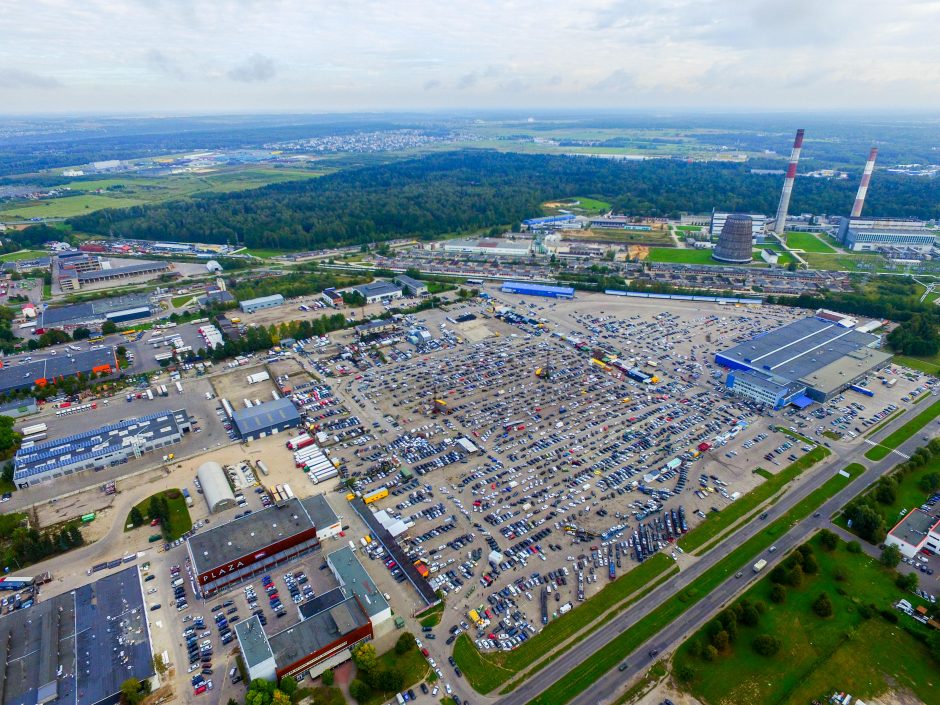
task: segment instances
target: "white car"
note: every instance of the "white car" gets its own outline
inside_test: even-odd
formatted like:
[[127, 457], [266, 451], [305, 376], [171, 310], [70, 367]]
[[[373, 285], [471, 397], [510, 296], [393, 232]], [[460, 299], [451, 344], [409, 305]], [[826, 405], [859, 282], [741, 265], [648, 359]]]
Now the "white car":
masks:
[[449, 683], [446, 683], [445, 686], [445, 690], [448, 695], [452, 694], [453, 691]]

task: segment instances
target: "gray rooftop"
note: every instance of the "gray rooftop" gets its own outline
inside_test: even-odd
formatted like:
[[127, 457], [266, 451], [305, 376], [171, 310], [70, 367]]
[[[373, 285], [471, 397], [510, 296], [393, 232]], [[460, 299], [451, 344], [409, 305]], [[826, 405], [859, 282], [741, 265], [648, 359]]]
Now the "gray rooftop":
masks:
[[269, 642], [279, 668], [284, 667], [296, 662], [310, 654], [329, 646], [354, 630], [370, 623], [369, 617], [355, 597], [350, 597], [320, 612], [309, 616], [293, 626], [269, 637]]
[[928, 532], [933, 526], [940, 524], [940, 518], [930, 515], [919, 509], [914, 509], [907, 514], [889, 533], [891, 535], [912, 545], [918, 545], [925, 539]]
[[249, 299], [245, 299], [240, 302], [242, 306], [249, 306], [268, 303], [279, 302], [284, 302], [284, 297], [280, 294], [275, 294], [266, 296]]
[[350, 592], [358, 597], [363, 607], [371, 618], [388, 609], [389, 605], [365, 569], [347, 545], [329, 554], [327, 558], [334, 571], [338, 573], [345, 592]]
[[80, 282], [93, 282], [99, 280], [106, 280], [113, 277], [120, 276], [131, 276], [169, 270], [168, 264], [164, 262], [148, 262], [146, 263], [139, 263], [120, 267], [103, 269], [94, 271], [78, 272], [76, 275]]
[[129, 295], [98, 300], [91, 302], [58, 307], [46, 308], [42, 313], [38, 323], [39, 327], [54, 327], [99, 321], [103, 321], [107, 313], [150, 305], [149, 295]]
[[293, 498], [280, 507], [269, 507], [235, 519], [230, 522], [215, 525], [209, 529], [193, 535], [188, 540], [190, 552], [196, 573], [203, 573], [264, 548], [278, 540], [313, 527], [313, 523], [299, 499]]
[[355, 291], [359, 292], [365, 297], [383, 296], [401, 292], [401, 287], [388, 281], [380, 280], [353, 287]]
[[845, 356], [877, 343], [877, 336], [856, 331], [816, 317], [808, 317], [765, 333], [721, 353], [717, 356], [750, 368], [772, 373], [791, 380], [806, 379]]
[[395, 277], [395, 281], [405, 286], [418, 289], [427, 287], [427, 283], [423, 281], [415, 279], [407, 275], [402, 274]]
[[316, 494], [301, 500], [302, 505], [315, 526], [319, 528], [333, 525], [338, 521], [338, 517], [328, 502], [325, 496], [321, 494]]
[[243, 409], [235, 410], [233, 420], [241, 435], [247, 435], [270, 428], [281, 423], [289, 422], [300, 424], [300, 414], [290, 399], [286, 397], [281, 398]]
[[265, 661], [273, 656], [273, 651], [257, 615], [252, 615], [251, 617], [235, 625], [235, 631], [247, 667], [251, 668]]
[[786, 395], [797, 391], [805, 386], [805, 385], [795, 381], [791, 381], [776, 375], [754, 370], [746, 370], [735, 373], [736, 377], [742, 377], [746, 379], [751, 383], [774, 392], [783, 387]]
[[[94, 705], [118, 695], [122, 681], [132, 676], [143, 680], [154, 674], [145, 607], [137, 567], [131, 567], [69, 592], [39, 602], [28, 608], [15, 611], [0, 619], [0, 704], [5, 705], [32, 705], [44, 701], [53, 705]], [[117, 656], [123, 650], [124, 658]]]

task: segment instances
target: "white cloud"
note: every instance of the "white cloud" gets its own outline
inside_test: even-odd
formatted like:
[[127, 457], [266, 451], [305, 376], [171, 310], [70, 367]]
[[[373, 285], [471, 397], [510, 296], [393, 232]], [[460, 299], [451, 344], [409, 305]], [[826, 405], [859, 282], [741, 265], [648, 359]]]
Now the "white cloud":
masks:
[[176, 111], [401, 109], [447, 107], [554, 107], [571, 104], [615, 108], [651, 107], [796, 109], [935, 109], [940, 107], [940, 47], [926, 30], [940, 26], [940, 3], [915, 0], [790, 0], [582, 0], [576, 4], [533, 0], [276, 0], [217, 0], [207, 3], [190, 0], [37, 0], [8, 4], [0, 18], [0, 104], [9, 110]]

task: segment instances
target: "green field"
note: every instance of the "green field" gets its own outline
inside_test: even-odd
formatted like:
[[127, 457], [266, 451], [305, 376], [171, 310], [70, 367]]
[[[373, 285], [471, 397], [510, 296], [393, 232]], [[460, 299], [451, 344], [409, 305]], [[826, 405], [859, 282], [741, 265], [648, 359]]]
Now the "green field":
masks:
[[594, 198], [578, 197], [562, 199], [548, 202], [555, 204], [562, 204], [561, 208], [548, 206], [543, 203], [543, 210], [549, 214], [555, 214], [561, 209], [581, 213], [593, 215], [608, 212], [611, 207], [611, 203]]
[[803, 250], [804, 252], [823, 253], [834, 253], [837, 251], [811, 233], [805, 232], [790, 232], [786, 234], [786, 241], [788, 246], [793, 249]]
[[6, 262], [33, 259], [40, 257], [46, 256], [49, 254], [45, 251], [33, 250], [21, 250], [16, 252], [0, 255], [0, 261]]
[[834, 254], [806, 253], [803, 257], [811, 268], [828, 270], [832, 271], [867, 272], [892, 271], [887, 268], [887, 260], [879, 254]]
[[177, 308], [184, 304], [185, 304], [197, 297], [197, 294], [189, 294], [185, 295], [177, 296], [171, 299], [171, 303], [174, 308]]
[[[152, 496], [164, 495], [167, 499], [169, 508], [169, 524], [163, 538], [170, 540], [177, 539], [192, 528], [192, 523], [187, 506], [180, 490], [175, 489], [165, 491]], [[149, 527], [150, 517], [147, 516], [148, 508], [151, 497], [148, 497], [135, 506], [146, 519], [147, 523], [137, 529], [156, 531], [158, 529]], [[125, 531], [136, 530], [133, 528], [127, 528], [131, 523], [129, 514], [125, 521]]]
[[[396, 655], [394, 648], [378, 656], [379, 665], [385, 669], [396, 669], [402, 673], [404, 680], [404, 689], [414, 686], [424, 679], [430, 669], [429, 664], [416, 646], [402, 655]], [[390, 698], [395, 702], [395, 693], [375, 691], [371, 696], [362, 701], [356, 701], [361, 705], [377, 705], [388, 702]]]
[[[622, 659], [679, 617], [752, 559], [775, 542], [797, 522], [807, 517], [818, 507], [846, 486], [852, 479], [835, 475], [782, 516], [721, 560], [673, 600], [664, 603], [606, 645], [578, 668], [563, 677], [531, 701], [528, 705], [561, 705], [585, 690], [602, 675], [615, 667]], [[848, 466], [846, 470], [852, 478], [856, 477], [861, 466]]]
[[580, 632], [589, 624], [639, 591], [648, 591], [653, 583], [675, 564], [663, 554], [658, 554], [607, 585], [596, 595], [568, 613], [550, 621], [540, 632], [512, 651], [480, 653], [466, 634], [459, 637], [454, 647], [454, 657], [468, 681], [478, 692], [487, 693], [500, 686], [517, 673], [530, 666], [567, 640]]
[[246, 248], [239, 252], [263, 259], [269, 259], [289, 254], [288, 251], [269, 249], [255, 249]]
[[[707, 642], [703, 629], [678, 649], [674, 661], [674, 672], [683, 666], [690, 667], [695, 674], [689, 691], [706, 705], [757, 703], [773, 703], [777, 705], [803, 705], [816, 699], [824, 703], [833, 692], [843, 691], [867, 700], [897, 687], [909, 688], [926, 703], [934, 699], [938, 670], [926, 647], [906, 630], [926, 636], [928, 628], [893, 610], [892, 603], [903, 597], [916, 602], [912, 595], [901, 592], [894, 584], [894, 572], [884, 569], [878, 561], [864, 554], [846, 552], [844, 542], [831, 554], [816, 539], [810, 542], [819, 566], [819, 573], [805, 578], [800, 588], [786, 587], [786, 602], [777, 605], [769, 599], [772, 584], [768, 576], [743, 595], [753, 604], [760, 602], [767, 608], [756, 626], [739, 625], [737, 639], [711, 662], [693, 654], [696, 646]], [[760, 634], [769, 634], [781, 640], [780, 652], [773, 656], [760, 656], [750, 645]], [[866, 618], [859, 611], [863, 604], [894, 612], [904, 621], [903, 627], [892, 625], [875, 611]], [[833, 605], [833, 616], [821, 619], [811, 607], [821, 592], [827, 593]]]
[[654, 247], [649, 249], [647, 260], [654, 262], [661, 262], [691, 264], [718, 264], [712, 257], [712, 251], [707, 249], [690, 249], [668, 248], [658, 248]]
[[684, 225], [676, 225], [672, 226], [677, 230], [682, 231], [695, 232], [701, 232], [704, 226]]
[[[933, 404], [881, 441], [879, 445], [872, 447], [864, 456], [871, 460], [880, 460], [884, 458], [894, 449], [930, 423], [940, 414], [940, 401], [935, 401]], [[927, 435], [935, 435], [933, 431]]]
[[178, 174], [156, 177], [129, 176], [90, 180], [77, 180], [66, 184], [73, 194], [52, 199], [9, 204], [0, 209], [0, 216], [28, 219], [35, 217], [70, 217], [105, 208], [124, 208], [142, 204], [184, 199], [211, 193], [223, 193], [258, 188], [266, 185], [321, 176], [324, 172], [299, 169], [251, 167], [203, 174]]
[[817, 446], [808, 453], [777, 473], [772, 475], [764, 482], [717, 513], [713, 512], [708, 514], [706, 520], [680, 539], [679, 544], [686, 552], [693, 552], [727, 530], [739, 520], [753, 511], [773, 496], [804, 471], [830, 454], [829, 450], [822, 446]]
[[893, 361], [897, 364], [901, 365], [929, 374], [936, 376], [940, 376], [940, 352], [939, 354], [929, 357], [919, 357], [895, 356]]

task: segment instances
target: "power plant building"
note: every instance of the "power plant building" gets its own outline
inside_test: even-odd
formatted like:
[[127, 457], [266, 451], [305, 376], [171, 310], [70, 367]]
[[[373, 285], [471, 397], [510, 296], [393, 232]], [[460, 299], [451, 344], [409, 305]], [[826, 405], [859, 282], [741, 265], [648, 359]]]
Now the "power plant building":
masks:
[[730, 214], [724, 221], [717, 245], [712, 252], [713, 259], [723, 262], [739, 264], [752, 262], [753, 256], [752, 233], [752, 219], [749, 215], [741, 214]]
[[850, 251], [871, 251], [883, 248], [908, 248], [927, 254], [935, 245], [940, 231], [928, 230], [924, 221], [903, 219], [849, 217], [840, 219], [838, 238]]
[[[764, 214], [746, 214], [751, 220], [751, 228], [752, 244], [763, 242], [765, 233], [767, 218]], [[726, 212], [722, 212], [714, 211], [711, 216], [709, 231], [712, 236], [716, 236], [720, 235], [729, 216], [743, 214], [733, 214]]]
[[856, 319], [821, 311], [815, 316], [803, 319], [760, 335], [748, 341], [716, 355], [716, 362], [730, 369], [726, 383], [727, 388], [760, 404], [778, 408], [789, 403], [803, 408], [813, 402], [824, 403], [888, 364], [893, 356], [878, 349], [880, 337], [856, 329]]

